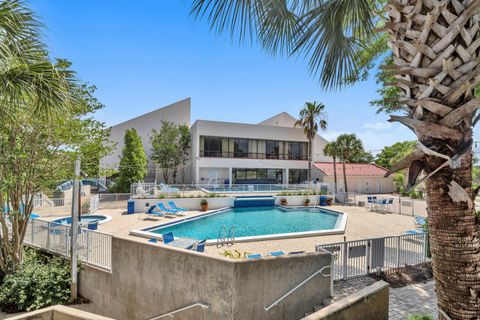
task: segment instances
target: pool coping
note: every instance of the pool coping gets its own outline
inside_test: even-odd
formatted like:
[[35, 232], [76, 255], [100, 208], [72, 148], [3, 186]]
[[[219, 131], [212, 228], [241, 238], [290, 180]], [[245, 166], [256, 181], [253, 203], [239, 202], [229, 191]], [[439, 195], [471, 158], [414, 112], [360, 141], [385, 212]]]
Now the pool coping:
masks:
[[[284, 233], [276, 234], [241, 237], [236, 237], [234, 242], [250, 242], [271, 240], [278, 239], [299, 238], [317, 236], [324, 236], [329, 235], [344, 234], [348, 218], [348, 214], [343, 212], [327, 209], [322, 206], [285, 206], [277, 205], [275, 206], [285, 210], [291, 210], [303, 208], [316, 208], [331, 212], [332, 213], [340, 215], [341, 219], [337, 219], [334, 229], [324, 230], [318, 230], [299, 232]], [[175, 221], [167, 222], [152, 226], [135, 230], [129, 232], [130, 235], [137, 236], [150, 239], [155, 238], [158, 240], [163, 241], [162, 234], [152, 232], [149, 230], [185, 223], [185, 222], [195, 220], [220, 213], [231, 209], [231, 207], [225, 207], [209, 212], [193, 216], [183, 218]], [[206, 241], [206, 245], [215, 245], [219, 243], [219, 239], [210, 239]]]

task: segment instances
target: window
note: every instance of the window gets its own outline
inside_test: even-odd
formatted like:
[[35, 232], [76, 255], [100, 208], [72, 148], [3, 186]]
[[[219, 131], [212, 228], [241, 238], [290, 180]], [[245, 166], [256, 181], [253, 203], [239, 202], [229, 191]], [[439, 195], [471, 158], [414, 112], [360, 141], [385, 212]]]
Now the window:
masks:
[[237, 158], [243, 158], [248, 157], [248, 139], [234, 139], [234, 157]]
[[288, 158], [292, 160], [305, 160], [307, 159], [306, 155], [307, 151], [307, 147], [306, 143], [302, 142], [291, 142], [289, 143], [288, 144]]
[[266, 155], [267, 159], [278, 159], [279, 157], [279, 141], [266, 140]]
[[255, 169], [250, 169], [252, 170], [247, 170], [247, 175], [246, 173], [247, 179], [248, 180], [256, 180], [257, 178], [257, 174]]
[[298, 184], [302, 183], [306, 181], [308, 176], [308, 170], [304, 169], [289, 169], [289, 175], [288, 179], [290, 184]]
[[218, 137], [204, 137], [204, 146], [203, 151], [204, 149], [203, 156], [206, 157], [221, 157], [222, 155], [222, 139]]

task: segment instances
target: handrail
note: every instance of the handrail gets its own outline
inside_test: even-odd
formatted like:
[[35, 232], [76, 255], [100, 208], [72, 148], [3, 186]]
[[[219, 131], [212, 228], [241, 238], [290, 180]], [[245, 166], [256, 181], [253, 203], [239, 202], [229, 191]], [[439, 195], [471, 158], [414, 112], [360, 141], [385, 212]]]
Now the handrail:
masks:
[[200, 303], [195, 303], [187, 306], [173, 311], [159, 316], [148, 320], [157, 320], [168, 316], [170, 317], [174, 317], [174, 314], [190, 309], [196, 307], [200, 307], [204, 310], [209, 308], [209, 306], [208, 304]]
[[[292, 289], [290, 290], [270, 305], [269, 306], [264, 308], [266, 312], [267, 311], [268, 311], [295, 291], [317, 275], [322, 273], [325, 269], [329, 268], [330, 270], [331, 266], [323, 266], [323, 267], [315, 272], [296, 286]], [[327, 275], [322, 274], [322, 276], [326, 277], [331, 276], [331, 274], [327, 274]]]

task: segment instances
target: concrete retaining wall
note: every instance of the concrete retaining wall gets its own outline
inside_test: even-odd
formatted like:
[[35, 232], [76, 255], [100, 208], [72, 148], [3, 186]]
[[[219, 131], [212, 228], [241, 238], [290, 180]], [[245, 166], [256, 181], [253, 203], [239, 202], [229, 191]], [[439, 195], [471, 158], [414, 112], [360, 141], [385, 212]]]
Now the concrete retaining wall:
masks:
[[385, 281], [380, 281], [367, 287], [312, 314], [302, 319], [303, 320], [361, 320], [365, 319], [374, 320], [388, 320], [389, 314], [389, 286]]
[[[177, 206], [192, 210], [200, 210], [200, 200], [205, 199], [208, 201], [208, 206], [210, 210], [228, 207], [233, 207], [235, 197], [222, 197], [211, 198], [185, 198], [163, 199], [135, 199], [135, 212], [145, 212], [146, 204], [153, 205], [159, 202], [163, 202], [168, 209], [168, 201], [174, 201]], [[276, 206], [280, 204], [280, 200], [284, 198], [287, 199], [289, 206], [303, 206], [306, 198], [310, 198], [310, 205], [319, 204], [320, 195], [310, 195], [308, 196], [276, 196], [275, 201]], [[126, 206], [126, 200], [125, 202], [125, 208]]]
[[79, 310], [73, 308], [60, 305], [57, 305], [26, 313], [21, 315], [8, 318], [6, 319], [13, 320], [115, 320], [83, 311]]
[[331, 262], [331, 255], [326, 253], [313, 253], [267, 258], [256, 260], [234, 260], [168, 247], [161, 244], [146, 244], [143, 239], [127, 239], [114, 237], [112, 241], [112, 273], [86, 266], [80, 274], [79, 293], [94, 303], [92, 312], [117, 319], [148, 319], [199, 302], [211, 305], [207, 310], [196, 308], [176, 315], [176, 319], [203, 319], [208, 320], [223, 319], [298, 319], [314, 305], [321, 303], [323, 298], [330, 296], [330, 277], [317, 276], [267, 313], [264, 308], [323, 266], [329, 266]]

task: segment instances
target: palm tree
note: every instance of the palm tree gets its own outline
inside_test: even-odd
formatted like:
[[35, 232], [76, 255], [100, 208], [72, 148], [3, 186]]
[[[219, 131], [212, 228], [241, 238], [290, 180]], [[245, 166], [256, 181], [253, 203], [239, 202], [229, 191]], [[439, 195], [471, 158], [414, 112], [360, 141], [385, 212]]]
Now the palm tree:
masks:
[[364, 152], [363, 145], [362, 141], [354, 134], [342, 134], [337, 138], [336, 143], [338, 153], [342, 162], [345, 192], [348, 192], [347, 180], [346, 169], [346, 162], [351, 162], [351, 159], [355, 157]]
[[59, 115], [72, 109], [75, 103], [71, 93], [74, 81], [73, 72], [62, 66], [49, 61], [45, 46], [41, 41], [40, 25], [32, 11], [27, 8], [22, 1], [15, 0], [0, 1], [0, 31], [2, 35], [0, 39], [0, 117], [7, 117], [12, 115], [16, 108], [27, 107], [40, 116], [46, 116]]
[[306, 102], [304, 106], [300, 111], [300, 118], [295, 122], [294, 126], [297, 127], [298, 126], [304, 128], [304, 133], [308, 140], [308, 180], [311, 181], [311, 173], [312, 151], [312, 142], [316, 135], [319, 128], [324, 131], [327, 127], [326, 115], [325, 108], [326, 108], [324, 104], [315, 102]]
[[[480, 189], [472, 189], [472, 128], [478, 120], [477, 114], [480, 98], [476, 96], [475, 88], [480, 84], [480, 44], [479, 23], [480, 1], [476, 0], [321, 0], [317, 1], [299, 0], [294, 1], [272, 0], [233, 1], [223, 0], [194, 0], [192, 12], [195, 17], [206, 17], [217, 32], [227, 31], [241, 39], [254, 36], [267, 51], [306, 56], [309, 60], [310, 70], [319, 77], [324, 88], [341, 88], [348, 78], [358, 76], [364, 57], [358, 53], [377, 39], [376, 24], [381, 23], [379, 30], [387, 32], [393, 57], [393, 65], [386, 68], [394, 78], [390, 85], [399, 89], [401, 97], [392, 101], [401, 115], [392, 115], [390, 120], [404, 124], [416, 134], [419, 140], [416, 150], [400, 161], [389, 173], [409, 167], [408, 187], [412, 187], [426, 179], [429, 234], [440, 319], [475, 319], [480, 313], [480, 238], [473, 200]], [[417, 181], [422, 171], [425, 177]]]
[[334, 188], [335, 194], [337, 191], [337, 177], [336, 164], [336, 160], [339, 154], [337, 148], [337, 146], [336, 141], [332, 141], [325, 145], [323, 151], [325, 155], [330, 156], [333, 158], [334, 176]]

